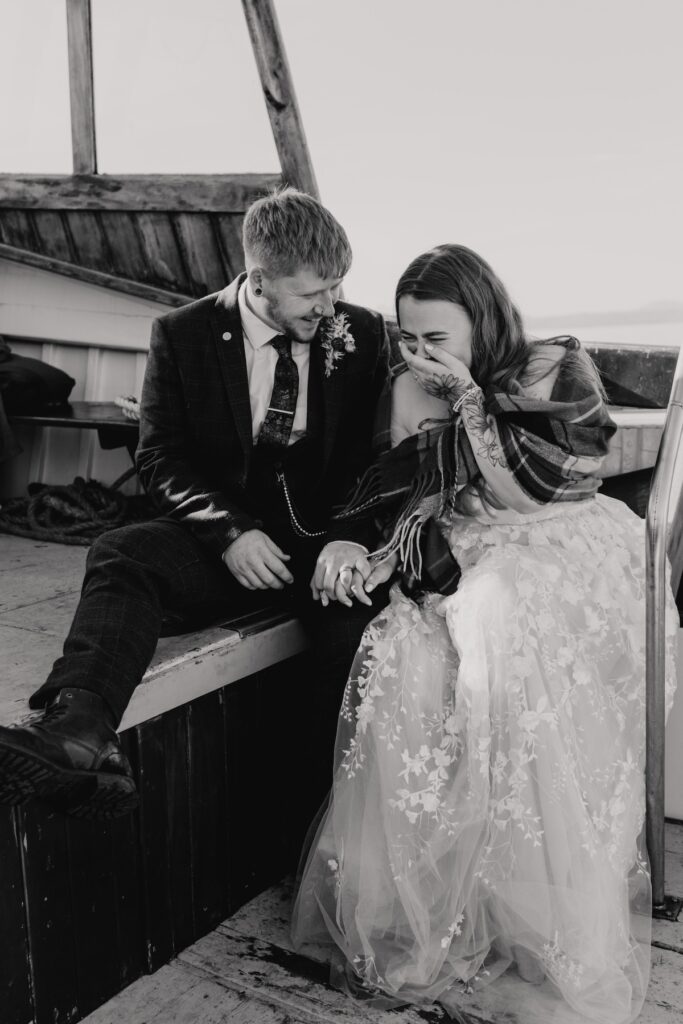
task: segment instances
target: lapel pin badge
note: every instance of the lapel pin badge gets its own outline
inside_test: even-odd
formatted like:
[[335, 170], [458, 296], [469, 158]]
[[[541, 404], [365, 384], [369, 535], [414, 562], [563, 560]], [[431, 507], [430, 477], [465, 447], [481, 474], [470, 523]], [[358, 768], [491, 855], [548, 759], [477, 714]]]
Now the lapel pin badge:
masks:
[[231, 333], [226, 331], [222, 335], [223, 340], [227, 341], [231, 340], [232, 336], [232, 334]]

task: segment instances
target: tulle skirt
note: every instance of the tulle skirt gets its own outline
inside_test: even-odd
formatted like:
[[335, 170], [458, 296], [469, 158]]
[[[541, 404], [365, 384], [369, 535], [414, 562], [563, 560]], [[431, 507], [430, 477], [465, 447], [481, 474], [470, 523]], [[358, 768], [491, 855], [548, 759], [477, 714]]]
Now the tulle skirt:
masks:
[[[333, 982], [377, 1005], [442, 1003], [455, 1019], [471, 998], [529, 1020], [592, 1020], [612, 1024], [634, 1020], [642, 1007], [650, 971], [650, 884], [643, 840], [645, 725], [644, 523], [620, 502], [600, 497], [585, 503], [553, 506], [532, 515], [508, 513], [454, 519], [446, 528], [463, 572], [457, 592], [446, 599], [433, 594], [417, 604], [394, 587], [389, 606], [368, 625], [351, 671], [340, 713], [331, 799], [308, 849], [294, 908], [293, 935], [296, 947], [323, 946], [333, 967]], [[667, 710], [675, 689], [674, 643], [678, 618], [671, 598], [667, 627]]]

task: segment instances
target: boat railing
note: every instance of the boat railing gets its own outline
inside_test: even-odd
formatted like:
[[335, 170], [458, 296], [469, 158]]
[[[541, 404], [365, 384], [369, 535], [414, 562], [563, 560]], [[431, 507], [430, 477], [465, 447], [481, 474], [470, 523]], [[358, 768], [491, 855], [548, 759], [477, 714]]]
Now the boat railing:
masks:
[[658, 917], [671, 917], [680, 911], [681, 901], [665, 895], [664, 860], [665, 806], [664, 801], [665, 741], [665, 663], [666, 657], [665, 626], [667, 572], [667, 555], [671, 566], [671, 585], [676, 593], [683, 573], [683, 348], [681, 348], [673, 380], [663, 433], [652, 480], [646, 519], [646, 783], [647, 843], [652, 875], [653, 914]]

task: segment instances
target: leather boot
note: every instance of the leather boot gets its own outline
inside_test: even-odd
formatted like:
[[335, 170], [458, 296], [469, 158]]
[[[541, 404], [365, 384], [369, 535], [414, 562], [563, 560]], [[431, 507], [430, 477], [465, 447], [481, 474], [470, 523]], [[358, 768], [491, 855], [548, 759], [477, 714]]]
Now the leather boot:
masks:
[[21, 804], [34, 797], [68, 814], [101, 820], [119, 816], [133, 809], [139, 801], [130, 765], [121, 748], [111, 713], [102, 698], [90, 691], [74, 688], [63, 688], [50, 702], [40, 718], [27, 724], [0, 728], [0, 803]]

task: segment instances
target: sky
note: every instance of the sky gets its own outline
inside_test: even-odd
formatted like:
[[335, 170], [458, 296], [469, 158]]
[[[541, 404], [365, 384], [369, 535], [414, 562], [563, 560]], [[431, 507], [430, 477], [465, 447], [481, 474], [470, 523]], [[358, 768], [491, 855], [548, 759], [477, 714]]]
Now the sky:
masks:
[[[477, 250], [496, 268], [527, 318], [588, 314], [669, 317], [683, 328], [683, 202], [683, 133], [681, 129], [683, 0], [332, 0], [275, 0], [322, 199], [346, 227], [355, 253], [346, 296], [386, 311], [392, 309], [394, 282], [414, 255], [444, 241], [460, 242]], [[92, 0], [99, 170], [106, 173], [274, 171], [279, 167], [239, 0]], [[5, 43], [0, 75], [0, 171], [67, 174], [71, 170], [65, 0], [0, 0], [0, 25]]]

